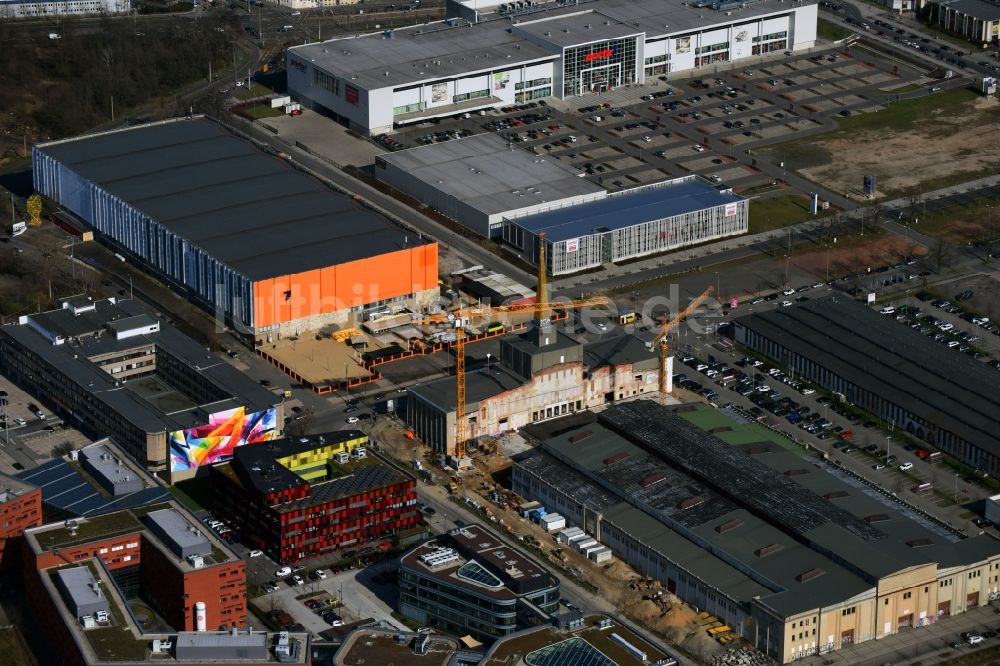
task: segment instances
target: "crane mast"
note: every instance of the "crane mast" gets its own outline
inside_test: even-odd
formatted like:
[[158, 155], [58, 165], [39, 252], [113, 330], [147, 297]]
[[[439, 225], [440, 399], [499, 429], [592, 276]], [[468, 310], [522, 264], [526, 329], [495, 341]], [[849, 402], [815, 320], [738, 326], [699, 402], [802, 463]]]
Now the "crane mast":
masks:
[[669, 334], [675, 329], [713, 293], [714, 289], [710, 286], [696, 298], [674, 318], [669, 321], [665, 318], [661, 321], [661, 331], [652, 344], [659, 345], [658, 383], [660, 404], [665, 406], [667, 399], [666, 367], [669, 349]]
[[[459, 310], [446, 314], [436, 315], [412, 322], [416, 324], [439, 323], [446, 321], [454, 322], [456, 339], [455, 343], [456, 361], [456, 397], [455, 458], [460, 459], [466, 456], [466, 444], [470, 440], [466, 415], [467, 405], [467, 381], [465, 356], [466, 336], [463, 326], [465, 318], [473, 314], [473, 308], [460, 308]], [[549, 302], [547, 291], [547, 273], [544, 231], [540, 236], [538, 286], [536, 292], [536, 303], [532, 305], [495, 308], [501, 313], [536, 313], [538, 326], [550, 326], [552, 311], [556, 309], [565, 309], [599, 305], [606, 305], [609, 301], [604, 297], [581, 299], [553, 304]]]

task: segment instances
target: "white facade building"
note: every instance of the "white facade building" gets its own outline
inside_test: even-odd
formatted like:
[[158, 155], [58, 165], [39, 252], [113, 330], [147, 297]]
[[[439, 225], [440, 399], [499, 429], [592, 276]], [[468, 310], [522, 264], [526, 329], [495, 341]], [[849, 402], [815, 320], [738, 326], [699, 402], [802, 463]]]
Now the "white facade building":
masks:
[[324, 108], [357, 132], [376, 134], [413, 122], [551, 97], [567, 98], [644, 82], [647, 78], [676, 73], [694, 74], [698, 69], [778, 51], [809, 49], [816, 40], [817, 4], [785, 0], [715, 2], [674, 0], [593, 0], [570, 5], [542, 6], [525, 15], [498, 14], [475, 24], [463, 18], [300, 46], [288, 50], [288, 87], [292, 96], [308, 107]]
[[131, 0], [124, 0], [0, 0], [0, 18], [24, 18], [68, 15], [112, 14], [128, 13], [131, 9]]
[[499, 238], [504, 221], [602, 199], [606, 196], [606, 190], [583, 177], [581, 172], [556, 159], [531, 153], [492, 133], [484, 133], [452, 141], [423, 146], [377, 156], [375, 175], [398, 190], [426, 204], [445, 216], [486, 237]]
[[600, 200], [503, 221], [502, 244], [530, 264], [537, 265], [541, 242], [546, 244], [549, 272], [554, 275], [569, 274], [601, 266], [746, 233], [749, 220], [749, 200], [692, 175], [612, 193]]

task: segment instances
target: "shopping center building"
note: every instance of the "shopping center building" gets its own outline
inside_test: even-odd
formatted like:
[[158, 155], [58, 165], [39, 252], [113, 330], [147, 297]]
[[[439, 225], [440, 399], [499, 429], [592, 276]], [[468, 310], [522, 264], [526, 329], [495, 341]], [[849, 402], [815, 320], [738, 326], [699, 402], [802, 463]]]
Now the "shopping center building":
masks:
[[485, 15], [480, 7], [477, 23], [464, 18], [293, 47], [287, 50], [288, 91], [298, 102], [331, 114], [357, 132], [372, 134], [392, 131], [395, 127], [438, 117], [493, 108], [548, 97], [564, 99], [643, 83], [649, 78], [676, 73], [693, 74], [700, 69], [775, 52], [810, 48], [816, 40], [817, 4], [809, 2], [771, 1], [596, 0], [571, 4], [541, 3], [520, 14], [496, 13]]

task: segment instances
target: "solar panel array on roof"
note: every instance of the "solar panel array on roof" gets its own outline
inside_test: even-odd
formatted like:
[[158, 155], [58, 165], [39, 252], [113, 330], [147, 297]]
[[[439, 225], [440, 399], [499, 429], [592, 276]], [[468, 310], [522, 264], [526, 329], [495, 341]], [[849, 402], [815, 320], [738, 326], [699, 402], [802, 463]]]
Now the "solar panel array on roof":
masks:
[[389, 466], [376, 462], [356, 467], [351, 475], [325, 483], [311, 486], [311, 495], [305, 498], [279, 506], [280, 511], [289, 511], [319, 503], [328, 502], [338, 498], [363, 493], [369, 490], [390, 485], [404, 480], [403, 476]]
[[94, 516], [169, 500], [171, 496], [165, 488], [158, 486], [153, 486], [125, 496], [110, 498], [102, 494], [63, 459], [58, 458], [42, 464], [36, 468], [22, 472], [16, 477], [41, 487], [43, 503], [75, 516]]
[[885, 534], [852, 514], [834, 505], [780, 473], [650, 401], [637, 401], [617, 406], [600, 414], [600, 422], [666, 459], [715, 489], [740, 499], [741, 503], [764, 516], [768, 520], [801, 535], [827, 524], [836, 524], [867, 542], [885, 539]]

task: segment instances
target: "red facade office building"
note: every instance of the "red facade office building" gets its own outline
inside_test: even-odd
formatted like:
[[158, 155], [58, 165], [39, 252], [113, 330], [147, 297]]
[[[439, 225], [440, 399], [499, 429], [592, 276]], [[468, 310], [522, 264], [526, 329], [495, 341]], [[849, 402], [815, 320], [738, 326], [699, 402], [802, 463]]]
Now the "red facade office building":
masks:
[[307, 440], [286, 440], [236, 448], [232, 462], [211, 468], [213, 513], [243, 533], [245, 542], [265, 551], [276, 561], [287, 563], [385, 539], [416, 527], [421, 518], [417, 507], [415, 478], [367, 449], [367, 436], [356, 430], [315, 436]]
[[0, 571], [9, 571], [16, 567], [20, 559], [20, 549], [19, 542], [25, 529], [43, 524], [41, 490], [34, 485], [4, 474], [0, 474]]
[[[246, 591], [246, 563], [179, 505], [171, 501], [144, 507], [67, 520], [28, 529], [24, 534], [24, 573], [26, 597], [36, 622], [51, 629], [50, 639], [53, 650], [67, 665], [114, 661], [115, 652], [99, 639], [102, 629], [117, 626], [127, 628], [130, 622], [126, 607], [138, 602], [147, 607], [175, 633], [245, 627], [247, 622]], [[106, 620], [91, 612], [91, 604], [81, 611], [80, 597], [103, 605]], [[136, 638], [142, 644], [125, 648], [146, 655], [148, 640]], [[65, 581], [68, 575], [90, 581], [73, 587]], [[134, 634], [121, 633], [131, 641]]]

